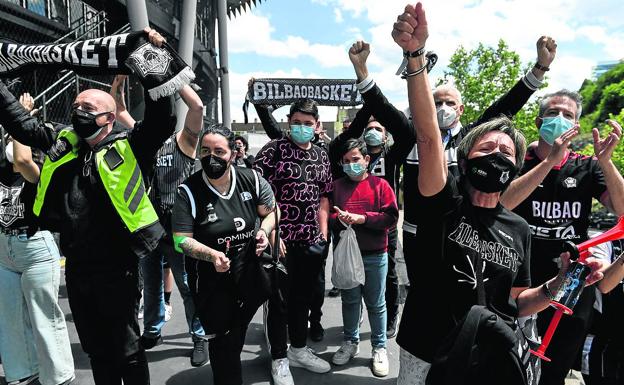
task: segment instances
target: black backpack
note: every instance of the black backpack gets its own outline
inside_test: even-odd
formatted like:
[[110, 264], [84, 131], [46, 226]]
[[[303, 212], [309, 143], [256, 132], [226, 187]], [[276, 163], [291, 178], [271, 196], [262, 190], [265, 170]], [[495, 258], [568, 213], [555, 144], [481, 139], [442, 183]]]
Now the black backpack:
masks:
[[426, 385], [484, 385], [488, 384], [505, 385], [528, 385], [526, 370], [516, 348], [517, 344], [517, 336], [515, 331], [510, 327], [497, 315], [481, 305], [474, 305], [465, 317], [456, 327], [439, 348], [434, 358], [426, 380]]
[[538, 358], [529, 353], [529, 348], [535, 349], [537, 344], [526, 338], [521, 328], [515, 323], [515, 330], [497, 315], [485, 306], [485, 290], [483, 282], [482, 269], [483, 260], [476, 254], [475, 268], [477, 284], [478, 305], [474, 305], [466, 315], [446, 338], [436, 352], [426, 379], [426, 385], [533, 385], [538, 383], [540, 367]]

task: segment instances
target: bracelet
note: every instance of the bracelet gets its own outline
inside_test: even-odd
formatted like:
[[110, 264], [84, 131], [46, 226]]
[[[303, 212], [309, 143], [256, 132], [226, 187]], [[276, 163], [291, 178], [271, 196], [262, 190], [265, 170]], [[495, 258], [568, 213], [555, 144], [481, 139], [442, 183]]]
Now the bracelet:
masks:
[[406, 68], [401, 74], [401, 78], [406, 79], [410, 77], [416, 76], [420, 74], [425, 71], [428, 67], [429, 63], [429, 58], [427, 58], [424, 65], [420, 68], [414, 71], [410, 72], [408, 72]]
[[550, 69], [549, 67], [545, 66], [542, 65], [537, 62], [534, 65], [535, 68], [539, 70], [545, 71], [549, 71]]
[[404, 58], [403, 62], [401, 66], [395, 75], [401, 75], [402, 79], [406, 79], [410, 77], [415, 76], [422, 73], [426, 68], [427, 72], [432, 72], [431, 71], [437, 62], [438, 58], [437, 54], [432, 51], [428, 51], [425, 55], [426, 60], [424, 66], [412, 72], [408, 72], [406, 68], [407, 66], [407, 58]]
[[408, 63], [408, 59], [410, 58], [414, 58], [422, 55], [425, 51], [424, 52], [425, 47], [424, 46], [412, 52], [406, 51], [403, 52], [403, 58], [402, 62], [397, 70], [395, 74], [400, 75], [404, 73]]
[[550, 301], [554, 300], [555, 297], [548, 286], [548, 282], [546, 282], [542, 285], [542, 289], [545, 295]]
[[403, 52], [403, 56], [406, 58], [414, 58], [422, 55], [425, 51], [425, 47], [424, 46], [412, 52], [406, 51]]

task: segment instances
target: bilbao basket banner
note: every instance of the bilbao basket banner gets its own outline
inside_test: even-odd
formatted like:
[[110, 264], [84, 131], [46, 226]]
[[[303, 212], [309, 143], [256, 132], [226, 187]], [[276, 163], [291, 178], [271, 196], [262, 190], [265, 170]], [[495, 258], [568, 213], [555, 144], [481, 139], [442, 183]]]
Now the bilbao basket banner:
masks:
[[302, 98], [309, 98], [315, 100], [319, 105], [330, 106], [352, 106], [362, 104], [361, 96], [357, 90], [356, 85], [356, 80], [350, 79], [308, 79], [263, 78], [256, 79], [249, 85], [248, 98], [251, 103], [263, 105], [275, 105], [277, 106], [288, 105]]
[[143, 86], [148, 89], [150, 97], [155, 100], [161, 97], [171, 95], [193, 80], [195, 76], [191, 69], [167, 43], [160, 48], [149, 43], [147, 35], [144, 30], [92, 39], [58, 44], [24, 44], [0, 42], [0, 78], [15, 77], [38, 68], [50, 68], [51, 70], [68, 69], [80, 74], [112, 75], [133, 73], [138, 76]]

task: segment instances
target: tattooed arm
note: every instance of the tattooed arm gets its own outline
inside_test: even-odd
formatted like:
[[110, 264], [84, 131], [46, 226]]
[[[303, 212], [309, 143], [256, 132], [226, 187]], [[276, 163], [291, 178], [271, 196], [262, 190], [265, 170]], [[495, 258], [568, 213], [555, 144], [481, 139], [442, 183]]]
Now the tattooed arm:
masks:
[[217, 272], [224, 272], [229, 270], [230, 266], [230, 261], [223, 252], [218, 251], [194, 239], [195, 213], [195, 206], [190, 189], [183, 183], [178, 189], [172, 215], [172, 229], [174, 245], [175, 250], [188, 256], [199, 260], [213, 263]]
[[192, 233], [175, 233], [174, 231], [173, 236], [175, 245], [183, 254], [199, 260], [213, 263], [217, 272], [225, 272], [229, 270], [230, 266], [230, 260], [226, 257], [224, 253], [211, 248], [194, 239]]

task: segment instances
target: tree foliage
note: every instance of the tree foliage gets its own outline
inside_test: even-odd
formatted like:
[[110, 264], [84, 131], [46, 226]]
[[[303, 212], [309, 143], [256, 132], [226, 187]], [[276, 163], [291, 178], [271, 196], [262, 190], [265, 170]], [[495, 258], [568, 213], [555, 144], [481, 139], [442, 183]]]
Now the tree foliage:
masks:
[[[596, 81], [586, 80], [581, 87], [579, 92], [583, 98], [583, 114], [580, 120], [581, 129], [587, 139], [582, 152], [592, 155], [593, 151], [592, 141], [590, 132], [593, 127], [599, 128], [603, 137], [612, 129], [604, 123], [606, 119], [613, 119], [619, 122], [621, 125], [624, 124], [624, 63], [620, 63], [599, 77]], [[624, 170], [624, 144], [620, 143], [613, 153], [612, 159], [620, 171]]]
[[[499, 40], [497, 47], [489, 47], [479, 44], [475, 49], [469, 50], [460, 45], [452, 56], [448, 68], [437, 85], [451, 81], [461, 93], [465, 107], [465, 111], [461, 119], [464, 125], [476, 120], [490, 105], [511, 88], [530, 67], [526, 64], [523, 68], [518, 54], [511, 50], [503, 40]], [[581, 148], [583, 153], [593, 155], [593, 143], [591, 133], [592, 127], [599, 127], [603, 138], [612, 129], [604, 123], [606, 119], [614, 119], [624, 126], [624, 61], [606, 72], [596, 80], [585, 80], [579, 92], [583, 98], [583, 113], [580, 119], [581, 135], [572, 145], [576, 148]], [[537, 140], [538, 134], [534, 121], [538, 111], [539, 105], [537, 100], [530, 100], [514, 118], [515, 125], [524, 132], [528, 142]], [[614, 152], [612, 159], [620, 171], [624, 170], [624, 143], [621, 143]]]
[[[495, 101], [513, 87], [513, 86], [530, 67], [528, 65], [523, 68], [518, 54], [510, 50], [507, 44], [501, 38], [496, 48], [484, 46], [481, 42], [474, 50], [467, 50], [461, 45], [452, 55], [448, 68], [437, 85], [447, 82], [452, 82], [462, 95], [465, 111], [461, 119], [463, 124], [473, 122]], [[538, 109], [538, 103], [530, 100], [514, 118], [514, 124], [524, 132], [528, 142], [535, 141], [538, 137], [534, 122]]]

